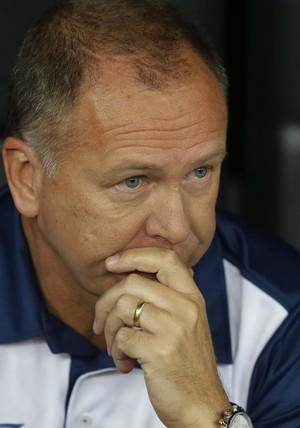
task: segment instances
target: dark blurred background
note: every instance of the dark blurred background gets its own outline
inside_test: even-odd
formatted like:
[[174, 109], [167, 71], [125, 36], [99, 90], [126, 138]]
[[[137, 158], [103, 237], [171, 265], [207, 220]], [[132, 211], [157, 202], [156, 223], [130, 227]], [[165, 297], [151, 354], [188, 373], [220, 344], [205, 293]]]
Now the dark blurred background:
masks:
[[[172, 0], [176, 5], [200, 24], [215, 45], [226, 67], [230, 81], [229, 99], [230, 121], [228, 136], [228, 146], [229, 156], [225, 162], [219, 202], [220, 207], [242, 215], [282, 237], [300, 250], [300, 47], [300, 0], [245, 0], [238, 2], [231, 0]], [[56, 3], [52, 0], [1, 0], [0, 15], [0, 139], [2, 134], [5, 118], [5, 105], [9, 77], [17, 51], [26, 30], [49, 5]], [[0, 163], [0, 184], [5, 182], [2, 165]]]

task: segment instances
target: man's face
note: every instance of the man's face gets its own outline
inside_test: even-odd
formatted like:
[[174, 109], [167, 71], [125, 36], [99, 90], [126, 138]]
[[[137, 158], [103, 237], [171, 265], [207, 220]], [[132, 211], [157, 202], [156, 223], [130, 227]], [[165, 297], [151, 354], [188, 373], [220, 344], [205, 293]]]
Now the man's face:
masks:
[[195, 77], [185, 84], [173, 84], [164, 92], [148, 90], [116, 70], [107, 71], [104, 83], [86, 91], [72, 115], [74, 142], [73, 148], [54, 179], [44, 176], [39, 190], [40, 202], [40, 212], [37, 224], [42, 243], [41, 249], [58, 278], [80, 286], [91, 295], [99, 296], [121, 278], [105, 271], [104, 262], [107, 257], [125, 249], [133, 248], [154, 247], [173, 249], [187, 266], [193, 266], [201, 257], [210, 245], [215, 229], [215, 204], [218, 191], [220, 168], [225, 152], [226, 124], [226, 109], [225, 102], [218, 84], [204, 66], [199, 63]]

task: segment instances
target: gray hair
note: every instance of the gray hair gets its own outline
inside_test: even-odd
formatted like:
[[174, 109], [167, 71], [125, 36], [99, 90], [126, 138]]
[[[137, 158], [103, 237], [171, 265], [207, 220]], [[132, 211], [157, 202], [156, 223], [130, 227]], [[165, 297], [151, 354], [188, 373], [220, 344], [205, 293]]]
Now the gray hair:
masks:
[[171, 80], [182, 78], [185, 70], [183, 47], [187, 46], [197, 53], [207, 65], [218, 80], [226, 95], [227, 85], [227, 77], [215, 51], [196, 25], [185, 18], [170, 3], [153, 0], [71, 0], [53, 8], [46, 12], [28, 32], [20, 49], [12, 76], [8, 105], [5, 136], [16, 136], [26, 141], [36, 155], [47, 174], [52, 177], [56, 174], [58, 164], [63, 160], [66, 150], [71, 150], [69, 114], [79, 98], [88, 74], [90, 79], [99, 79], [107, 61], [120, 57], [125, 58], [133, 67], [137, 81], [152, 89], [161, 89]]

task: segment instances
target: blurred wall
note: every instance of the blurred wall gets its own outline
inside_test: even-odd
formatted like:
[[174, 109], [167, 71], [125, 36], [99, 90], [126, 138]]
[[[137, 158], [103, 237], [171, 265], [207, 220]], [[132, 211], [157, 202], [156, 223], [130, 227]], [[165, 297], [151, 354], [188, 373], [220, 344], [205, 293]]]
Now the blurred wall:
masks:
[[[300, 249], [300, 87], [298, 81], [300, 74], [300, 52], [298, 46], [300, 38], [300, 4], [299, 0], [245, 0], [241, 2], [230, 0], [172, 0], [176, 5], [198, 22], [205, 29], [222, 57], [230, 78], [229, 105], [230, 119], [228, 135], [228, 146], [229, 156], [224, 165], [222, 182], [219, 200], [219, 207], [241, 214], [273, 231]], [[5, 103], [9, 77], [17, 50], [27, 28], [40, 15], [42, 11], [56, 1], [50, 0], [1, 0], [0, 15], [0, 138], [3, 129], [5, 118]], [[0, 183], [4, 182], [3, 171], [0, 164]]]

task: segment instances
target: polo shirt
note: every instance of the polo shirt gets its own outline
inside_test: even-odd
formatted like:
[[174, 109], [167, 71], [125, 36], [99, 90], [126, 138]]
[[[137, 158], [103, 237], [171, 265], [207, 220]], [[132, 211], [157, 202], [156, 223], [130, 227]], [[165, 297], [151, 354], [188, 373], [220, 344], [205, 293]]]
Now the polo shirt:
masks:
[[[75, 331], [54, 317], [46, 308], [38, 287], [30, 254], [22, 228], [20, 216], [14, 205], [8, 189], [5, 185], [0, 192], [0, 427], [57, 428], [156, 428], [164, 426], [158, 418], [149, 401], [142, 370], [138, 365], [130, 374], [122, 374], [117, 371], [113, 362], [106, 352], [101, 352]], [[300, 428], [300, 256], [298, 252], [277, 238], [228, 213], [218, 212], [216, 233], [211, 245], [203, 257], [194, 268], [194, 279], [205, 299], [210, 327], [220, 375], [230, 400], [246, 408], [256, 428]]]

